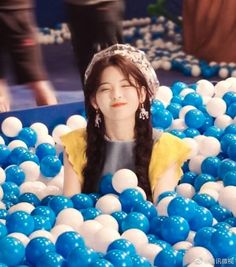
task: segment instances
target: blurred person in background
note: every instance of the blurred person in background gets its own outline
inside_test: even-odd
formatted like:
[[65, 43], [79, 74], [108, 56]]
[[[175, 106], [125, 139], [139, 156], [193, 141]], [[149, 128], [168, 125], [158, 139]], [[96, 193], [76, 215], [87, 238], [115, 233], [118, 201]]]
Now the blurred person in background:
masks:
[[77, 65], [78, 65], [82, 83], [84, 83], [84, 77], [85, 71], [94, 54], [103, 49], [117, 43], [123, 43], [122, 32], [122, 23], [125, 7], [123, 0], [65, 0], [68, 14], [68, 21], [72, 39], [72, 43], [76, 57]]
[[5, 53], [9, 53], [16, 80], [18, 84], [24, 84], [31, 89], [32, 89], [34, 94], [37, 105], [50, 105], [57, 104], [57, 100], [52, 86], [48, 80], [44, 67], [40, 47], [38, 43], [36, 25], [34, 17], [34, 6], [32, 0], [0, 0], [0, 112], [5, 112], [10, 110], [11, 97], [10, 96], [8, 87], [5, 78], [3, 57]]

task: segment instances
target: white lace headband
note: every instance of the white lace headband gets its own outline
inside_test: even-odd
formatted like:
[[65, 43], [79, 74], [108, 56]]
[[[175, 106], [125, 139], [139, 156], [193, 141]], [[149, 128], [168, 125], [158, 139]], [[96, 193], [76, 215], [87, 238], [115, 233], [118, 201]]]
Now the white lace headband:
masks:
[[89, 76], [95, 63], [106, 57], [110, 57], [117, 54], [125, 57], [131, 61], [141, 72], [144, 76], [146, 80], [148, 85], [152, 92], [154, 97], [158, 88], [159, 84], [155, 71], [149, 61], [148, 61], [144, 52], [134, 47], [127, 44], [115, 44], [95, 54], [92, 59], [85, 73], [85, 83], [86, 83]]

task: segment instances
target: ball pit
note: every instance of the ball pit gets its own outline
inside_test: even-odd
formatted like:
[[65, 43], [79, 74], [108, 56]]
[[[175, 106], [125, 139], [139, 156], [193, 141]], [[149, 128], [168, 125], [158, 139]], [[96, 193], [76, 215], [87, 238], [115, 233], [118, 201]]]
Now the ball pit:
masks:
[[[211, 266], [220, 262], [222, 267], [224, 260], [235, 261], [236, 241], [236, 211], [235, 207], [236, 195], [236, 164], [235, 160], [236, 136], [235, 113], [234, 114], [235, 91], [230, 91], [236, 80], [231, 78], [215, 85], [205, 80], [200, 80], [187, 92], [188, 85], [182, 82], [176, 82], [169, 88], [165, 87], [157, 94], [152, 106], [153, 126], [160, 130], [169, 132], [183, 139], [192, 148], [188, 160], [183, 169], [184, 173], [175, 191], [161, 193], [155, 204], [146, 200], [145, 192], [138, 187], [136, 175], [129, 170], [124, 169], [117, 171], [114, 175], [108, 174], [102, 178], [98, 193], [86, 194], [77, 194], [70, 198], [62, 196], [63, 178], [63, 163], [59, 157], [60, 135], [78, 127], [85, 127], [86, 121], [81, 115], [75, 115], [66, 119], [64, 124], [55, 125], [54, 130], [39, 121], [26, 125], [16, 117], [10, 116], [1, 122], [0, 167], [0, 258], [1, 266], [137, 266], [177, 266]], [[218, 122], [218, 118], [226, 115], [231, 118], [230, 124]], [[209, 99], [203, 100], [206, 95]]]

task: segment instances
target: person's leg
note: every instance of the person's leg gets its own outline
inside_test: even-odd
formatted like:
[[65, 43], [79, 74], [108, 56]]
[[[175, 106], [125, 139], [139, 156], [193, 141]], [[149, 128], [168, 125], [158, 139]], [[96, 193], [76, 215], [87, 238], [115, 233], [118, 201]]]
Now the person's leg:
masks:
[[51, 84], [48, 80], [46, 72], [44, 67], [43, 62], [41, 51], [36, 35], [36, 24], [34, 23], [33, 10], [24, 10], [20, 11], [12, 12], [12, 16], [14, 16], [14, 20], [11, 21], [11, 27], [9, 27], [11, 31], [11, 42], [10, 40], [11, 49], [10, 49], [13, 65], [17, 79], [19, 84], [25, 84], [33, 91], [37, 105], [50, 105], [57, 104], [57, 100], [53, 88]]
[[0, 112], [6, 112], [10, 111], [10, 96], [7, 84], [5, 80], [4, 79], [0, 79]]

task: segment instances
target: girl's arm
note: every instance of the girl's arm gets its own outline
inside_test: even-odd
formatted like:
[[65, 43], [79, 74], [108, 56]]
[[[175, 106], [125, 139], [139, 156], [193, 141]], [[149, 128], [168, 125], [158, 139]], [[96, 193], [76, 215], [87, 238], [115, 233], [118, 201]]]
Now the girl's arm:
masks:
[[155, 187], [153, 194], [153, 201], [155, 205], [160, 194], [166, 191], [174, 191], [176, 186], [177, 186], [179, 180], [178, 179], [178, 166], [175, 162], [175, 164], [168, 168], [161, 176], [158, 180]]
[[78, 176], [74, 170], [73, 170], [72, 166], [69, 161], [66, 153], [65, 151], [63, 155], [64, 161], [64, 179], [63, 194], [66, 196], [70, 197], [74, 195], [75, 194], [81, 193], [81, 185], [80, 180]]

